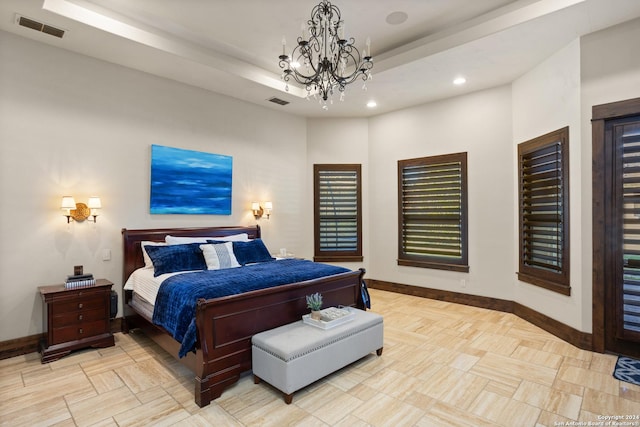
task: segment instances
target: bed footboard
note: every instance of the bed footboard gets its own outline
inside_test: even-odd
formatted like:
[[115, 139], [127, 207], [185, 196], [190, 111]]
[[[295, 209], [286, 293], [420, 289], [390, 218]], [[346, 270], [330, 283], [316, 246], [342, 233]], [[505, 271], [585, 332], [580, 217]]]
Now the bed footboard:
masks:
[[240, 374], [251, 369], [251, 336], [257, 333], [300, 320], [302, 315], [308, 312], [305, 296], [317, 292], [322, 293], [325, 306], [349, 306], [365, 309], [361, 294], [361, 285], [365, 269], [360, 270], [274, 288], [270, 288], [229, 297], [198, 301], [196, 319], [199, 341], [196, 364], [195, 400], [200, 407], [205, 406], [221, 395], [224, 390], [238, 381]]

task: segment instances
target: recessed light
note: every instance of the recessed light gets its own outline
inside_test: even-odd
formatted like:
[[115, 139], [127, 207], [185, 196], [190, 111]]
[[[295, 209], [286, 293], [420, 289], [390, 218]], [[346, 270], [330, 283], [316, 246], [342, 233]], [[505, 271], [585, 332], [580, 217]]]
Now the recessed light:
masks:
[[466, 78], [462, 77], [458, 77], [453, 80], [453, 84], [458, 85], [462, 85], [466, 83]]
[[370, 101], [366, 104], [368, 108], [373, 108], [377, 106], [377, 105], [376, 101], [372, 100]]

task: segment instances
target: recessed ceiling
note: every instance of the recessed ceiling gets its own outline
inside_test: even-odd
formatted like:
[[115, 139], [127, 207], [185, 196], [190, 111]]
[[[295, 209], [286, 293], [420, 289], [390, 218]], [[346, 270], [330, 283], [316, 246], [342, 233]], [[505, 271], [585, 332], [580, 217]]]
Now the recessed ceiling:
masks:
[[[374, 60], [373, 77], [364, 92], [358, 82], [348, 86], [344, 102], [335, 101], [324, 111], [318, 102], [306, 100], [303, 88], [293, 87], [287, 92], [281, 78], [277, 58], [281, 53], [283, 36], [292, 44], [318, 1], [282, 0], [134, 0], [3, 0], [0, 4], [0, 29], [62, 48], [289, 113], [311, 117], [364, 117], [509, 83], [578, 37], [640, 16], [640, 1], [636, 0], [339, 0], [331, 2], [341, 9], [347, 33], [362, 46], [369, 37]], [[59, 39], [16, 25], [16, 14], [66, 30], [64, 37]], [[468, 82], [458, 87], [451, 82], [463, 74]], [[274, 97], [290, 103], [281, 105], [268, 101]], [[367, 109], [367, 103], [374, 99], [378, 105]]]

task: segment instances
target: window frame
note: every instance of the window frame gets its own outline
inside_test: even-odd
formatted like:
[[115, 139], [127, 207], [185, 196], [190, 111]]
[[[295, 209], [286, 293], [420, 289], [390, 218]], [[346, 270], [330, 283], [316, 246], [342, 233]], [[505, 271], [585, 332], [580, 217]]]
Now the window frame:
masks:
[[[314, 261], [319, 262], [359, 262], [363, 261], [362, 246], [362, 169], [361, 164], [314, 164], [313, 172], [314, 176]], [[356, 249], [343, 251], [338, 250], [332, 251], [330, 254], [321, 250], [321, 236], [320, 193], [320, 172], [325, 171], [337, 171], [335, 172], [347, 171], [356, 173], [356, 208], [357, 212], [356, 225]]]
[[[569, 176], [569, 127], [565, 127], [522, 143], [518, 144], [518, 190], [519, 232], [518, 236], [519, 256], [519, 266], [517, 274], [519, 280], [537, 286], [568, 296], [571, 294], [570, 279], [570, 203], [569, 193], [570, 189]], [[561, 265], [559, 272], [554, 272], [549, 269], [532, 265], [527, 262], [526, 247], [531, 247], [530, 240], [526, 238], [526, 221], [524, 189], [525, 183], [523, 167], [523, 157], [534, 152], [539, 152], [558, 144], [561, 155], [559, 173], [555, 177], [561, 184], [559, 201], [556, 205], [559, 212], [559, 222], [563, 227], [559, 234], [561, 241], [560, 248], [555, 250], [559, 257]]]
[[[468, 194], [467, 171], [467, 152], [456, 153], [403, 160], [398, 160], [398, 254], [397, 265], [462, 272], [469, 272], [468, 255], [469, 251], [468, 236]], [[404, 208], [404, 192], [403, 177], [404, 169], [408, 167], [423, 167], [444, 165], [450, 163], [460, 163], [460, 189], [459, 234], [460, 254], [459, 259], [455, 259], [434, 253], [425, 255], [410, 254], [405, 251], [405, 235], [403, 231], [405, 227]]]

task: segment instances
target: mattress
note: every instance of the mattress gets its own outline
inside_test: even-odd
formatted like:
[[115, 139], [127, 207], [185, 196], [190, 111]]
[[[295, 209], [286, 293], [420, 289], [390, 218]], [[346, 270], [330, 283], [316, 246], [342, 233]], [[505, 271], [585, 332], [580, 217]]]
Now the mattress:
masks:
[[153, 307], [155, 303], [160, 285], [166, 279], [180, 273], [170, 273], [164, 274], [154, 277], [154, 269], [145, 267], [135, 270], [127, 280], [124, 286], [124, 290], [131, 290]]
[[154, 305], [146, 300], [141, 296], [134, 291], [132, 294], [132, 298], [129, 302], [129, 305], [135, 309], [138, 313], [144, 317], [150, 322], [152, 322], [154, 307]]

